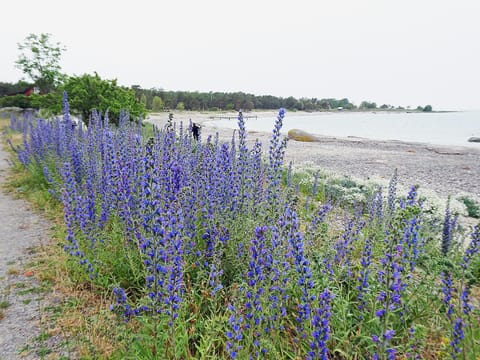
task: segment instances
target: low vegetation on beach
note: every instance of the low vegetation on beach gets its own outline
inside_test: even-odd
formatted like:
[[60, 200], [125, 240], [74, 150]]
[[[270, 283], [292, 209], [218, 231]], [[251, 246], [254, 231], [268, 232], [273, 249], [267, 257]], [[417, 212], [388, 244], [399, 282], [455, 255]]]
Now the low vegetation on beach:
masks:
[[63, 117], [56, 120], [11, 117], [11, 131], [23, 133], [22, 145], [12, 144], [21, 167], [13, 186], [40, 192], [44, 200], [63, 210], [63, 222], [57, 225], [58, 240], [66, 256], [57, 255], [69, 283], [96, 304], [97, 313], [78, 311], [74, 320], [70, 311], [84, 302], [73, 296], [57, 318], [58, 324], [74, 323], [85, 330], [97, 321], [94, 332], [85, 331], [74, 345], [84, 358], [179, 359], [372, 359], [428, 358], [433, 359], [478, 359], [480, 348], [479, 274], [480, 226], [462, 230], [448, 204], [442, 216], [427, 210], [414, 185], [406, 194], [397, 192], [398, 177], [393, 173], [388, 187], [360, 187], [346, 179], [326, 183], [315, 173], [311, 182], [282, 164], [287, 142], [279, 134], [286, 111], [280, 109], [268, 149], [263, 150], [259, 142], [248, 148], [242, 113], [238, 118], [239, 129], [227, 144], [210, 137], [199, 142], [192, 137], [191, 124], [168, 124], [163, 130], [129, 121], [123, 113], [116, 126], [96, 112], [87, 128], [72, 123], [65, 93]]

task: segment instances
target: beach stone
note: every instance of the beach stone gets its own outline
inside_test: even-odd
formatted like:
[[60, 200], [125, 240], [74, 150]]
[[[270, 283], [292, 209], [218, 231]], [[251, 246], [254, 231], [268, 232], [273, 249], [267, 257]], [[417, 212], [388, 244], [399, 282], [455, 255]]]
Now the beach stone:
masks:
[[471, 137], [467, 140], [470, 142], [479, 142], [480, 144], [480, 137]]
[[288, 137], [293, 140], [305, 142], [317, 142], [321, 140], [316, 137], [316, 136], [309, 133], [305, 131], [298, 129], [292, 129], [288, 131]]

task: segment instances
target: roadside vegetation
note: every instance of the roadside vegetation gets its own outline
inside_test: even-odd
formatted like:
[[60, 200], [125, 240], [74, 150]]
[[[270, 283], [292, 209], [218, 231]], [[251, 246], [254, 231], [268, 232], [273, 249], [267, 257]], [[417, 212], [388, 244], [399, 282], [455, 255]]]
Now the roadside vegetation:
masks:
[[163, 129], [147, 128], [121, 115], [116, 126], [94, 111], [87, 129], [72, 123], [65, 93], [63, 119], [11, 118], [11, 131], [24, 134], [12, 136], [22, 144], [11, 144], [18, 157], [17, 175], [10, 186], [41, 203], [47, 204], [56, 223], [56, 242], [49, 259], [41, 262], [44, 276], [61, 281], [68, 294], [55, 322], [70, 335], [77, 354], [84, 358], [141, 359], [236, 359], [394, 359], [398, 358], [477, 359], [480, 354], [479, 270], [480, 228], [460, 229], [449, 205], [441, 216], [426, 210], [415, 185], [406, 193], [397, 193], [397, 177], [394, 173], [388, 188], [360, 187], [346, 179], [324, 184], [318, 174], [311, 183], [284, 166], [283, 157], [288, 142], [279, 136], [285, 111], [280, 109], [268, 150], [258, 143], [248, 148], [242, 114], [238, 118], [239, 129], [230, 143], [220, 143], [216, 137], [194, 141], [189, 124], [169, 124]]

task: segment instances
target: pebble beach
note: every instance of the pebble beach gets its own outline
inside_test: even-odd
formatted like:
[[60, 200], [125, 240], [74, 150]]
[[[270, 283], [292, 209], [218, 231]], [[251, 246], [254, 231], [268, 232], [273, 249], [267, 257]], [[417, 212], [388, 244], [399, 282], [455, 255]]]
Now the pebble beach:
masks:
[[[318, 136], [318, 142], [304, 142], [289, 140], [285, 156], [285, 163], [292, 162], [296, 168], [304, 168], [317, 169], [341, 176], [347, 176], [360, 181], [388, 182], [396, 168], [398, 173], [399, 183], [405, 187], [418, 185], [420, 190], [432, 193], [442, 199], [466, 196], [476, 199], [480, 199], [480, 149], [473, 147], [447, 146], [397, 141], [383, 141], [352, 137], [345, 138], [326, 136]], [[211, 116], [236, 116], [235, 112], [226, 114], [194, 112], [174, 112], [174, 122], [188, 125], [190, 120], [202, 124], [201, 133], [202, 139], [218, 134], [220, 141], [231, 141], [233, 130], [215, 126], [215, 121], [211, 121]], [[257, 139], [262, 142], [264, 151], [267, 151], [271, 133], [249, 131], [247, 136], [250, 144]], [[151, 114], [146, 120], [162, 128], [168, 119], [168, 113]], [[275, 112], [249, 112], [247, 116], [272, 116]]]

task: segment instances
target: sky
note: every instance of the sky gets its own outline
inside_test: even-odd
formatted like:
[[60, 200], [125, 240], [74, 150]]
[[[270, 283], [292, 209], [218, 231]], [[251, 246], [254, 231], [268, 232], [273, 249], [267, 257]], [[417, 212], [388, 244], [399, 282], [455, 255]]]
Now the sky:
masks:
[[17, 82], [24, 74], [13, 66], [20, 53], [17, 44], [23, 42], [28, 34], [51, 33], [51, 39], [67, 47], [60, 60], [63, 73], [74, 75], [97, 72], [104, 79], [116, 79], [120, 85], [170, 90], [228, 92], [240, 91], [260, 95], [288, 96], [314, 98], [346, 98], [358, 105], [364, 100], [404, 107], [431, 104], [435, 110], [455, 110], [480, 109], [480, 0], [329, 0], [244, 0], [240, 1], [220, 0], [135, 0], [85, 0], [79, 1], [41, 0], [10, 0], [2, 3], [2, 30], [0, 34], [0, 82]]

